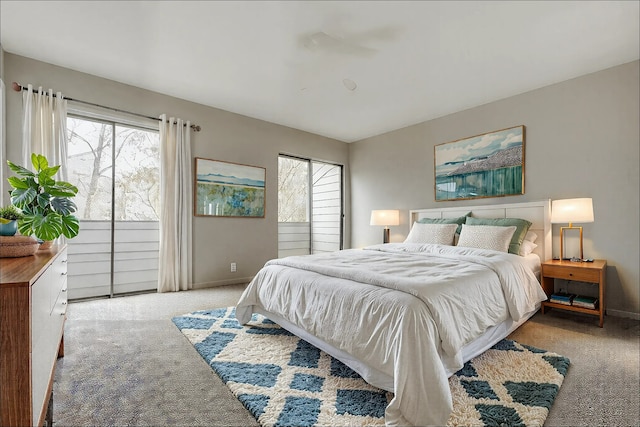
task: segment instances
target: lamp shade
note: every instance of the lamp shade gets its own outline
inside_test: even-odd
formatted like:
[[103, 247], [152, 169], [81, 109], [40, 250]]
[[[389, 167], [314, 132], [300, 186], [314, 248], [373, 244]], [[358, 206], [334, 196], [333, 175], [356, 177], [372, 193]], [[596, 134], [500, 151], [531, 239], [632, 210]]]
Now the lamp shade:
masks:
[[590, 198], [576, 198], [574, 199], [570, 199], [556, 200], [552, 201], [551, 212], [551, 223], [589, 223], [594, 222], [594, 217], [592, 199]]
[[372, 210], [371, 214], [370, 225], [383, 226], [399, 226], [399, 210]]

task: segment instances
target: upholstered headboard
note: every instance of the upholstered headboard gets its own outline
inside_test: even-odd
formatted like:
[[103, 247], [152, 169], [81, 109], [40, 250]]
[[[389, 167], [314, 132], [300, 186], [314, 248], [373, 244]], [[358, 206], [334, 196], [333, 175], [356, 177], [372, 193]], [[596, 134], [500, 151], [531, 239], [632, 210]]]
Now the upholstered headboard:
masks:
[[552, 229], [550, 221], [551, 205], [551, 200], [542, 200], [544, 201], [507, 204], [488, 205], [478, 206], [462, 206], [439, 208], [434, 208], [410, 210], [409, 215], [409, 223], [410, 227], [416, 221], [422, 218], [450, 218], [463, 216], [471, 212], [471, 216], [479, 218], [520, 218], [532, 222], [530, 229], [538, 235], [536, 242], [538, 246], [533, 252], [539, 256], [542, 262], [552, 258]]

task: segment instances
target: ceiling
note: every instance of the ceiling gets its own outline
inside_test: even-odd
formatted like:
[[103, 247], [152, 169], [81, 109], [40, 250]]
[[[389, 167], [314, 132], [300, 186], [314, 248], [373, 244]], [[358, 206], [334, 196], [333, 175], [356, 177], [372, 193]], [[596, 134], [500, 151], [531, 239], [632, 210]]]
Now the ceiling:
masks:
[[380, 134], [634, 60], [640, 57], [639, 1], [406, 1], [228, 1], [0, 1], [0, 41], [5, 51], [221, 109], [348, 142]]

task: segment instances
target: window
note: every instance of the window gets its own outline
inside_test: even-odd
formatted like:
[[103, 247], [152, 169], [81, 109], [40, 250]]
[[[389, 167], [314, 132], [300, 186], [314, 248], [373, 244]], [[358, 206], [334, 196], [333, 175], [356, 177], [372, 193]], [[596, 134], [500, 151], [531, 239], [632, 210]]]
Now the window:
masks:
[[278, 222], [295, 222], [304, 223], [309, 222], [309, 202], [308, 198], [309, 178], [309, 162], [303, 160], [281, 156], [279, 158], [278, 181]]
[[78, 186], [79, 193], [75, 200], [78, 207], [77, 217], [81, 220], [110, 220], [113, 216], [116, 220], [137, 221], [157, 221], [159, 202], [159, 136], [157, 132], [111, 123], [73, 117], [67, 119], [69, 180]]

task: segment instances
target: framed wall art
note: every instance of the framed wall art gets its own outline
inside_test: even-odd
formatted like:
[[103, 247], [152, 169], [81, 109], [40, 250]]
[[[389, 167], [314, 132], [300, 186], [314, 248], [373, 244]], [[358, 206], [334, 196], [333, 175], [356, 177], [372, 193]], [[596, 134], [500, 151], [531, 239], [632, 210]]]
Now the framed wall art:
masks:
[[195, 177], [194, 216], [244, 217], [253, 217], [264, 218], [265, 212], [265, 188], [266, 168], [258, 167], [201, 158], [195, 158]]
[[522, 125], [492, 132], [434, 146], [435, 194], [435, 201], [445, 201], [507, 196], [524, 194], [525, 127]]

